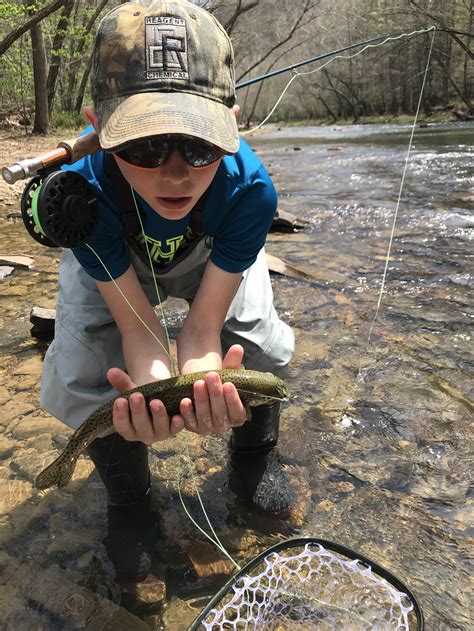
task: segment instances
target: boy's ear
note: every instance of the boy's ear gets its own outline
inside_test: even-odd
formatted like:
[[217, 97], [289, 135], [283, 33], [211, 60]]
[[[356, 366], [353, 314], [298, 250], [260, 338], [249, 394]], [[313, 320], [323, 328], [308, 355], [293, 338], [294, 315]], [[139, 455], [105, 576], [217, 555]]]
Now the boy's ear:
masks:
[[83, 112], [90, 125], [91, 123], [98, 134], [98, 122], [97, 115], [93, 106], [85, 106], [83, 110]]
[[233, 107], [233, 111], [236, 118], [237, 118], [240, 111], [240, 106], [237, 104], [236, 103]]

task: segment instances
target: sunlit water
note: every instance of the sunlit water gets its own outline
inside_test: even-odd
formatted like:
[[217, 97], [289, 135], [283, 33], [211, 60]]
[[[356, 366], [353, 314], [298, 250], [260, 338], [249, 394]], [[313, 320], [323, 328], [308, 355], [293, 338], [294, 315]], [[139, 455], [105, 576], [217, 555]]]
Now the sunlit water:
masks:
[[[298, 346], [288, 382], [292, 397], [283, 414], [281, 449], [292, 465], [292, 479], [303, 497], [289, 524], [255, 515], [240, 503], [229, 487], [225, 439], [191, 440], [191, 455], [196, 467], [196, 480], [216, 531], [231, 554], [242, 562], [279, 540], [296, 534], [331, 539], [363, 553], [401, 577], [418, 596], [430, 629], [470, 629], [473, 625], [469, 583], [472, 552], [472, 499], [469, 494], [472, 465], [472, 297], [474, 281], [471, 257], [473, 234], [472, 152], [474, 125], [454, 124], [416, 130], [398, 214], [382, 304], [368, 344], [368, 337], [378, 298], [411, 128], [386, 126], [273, 129], [250, 140], [273, 177], [280, 196], [280, 208], [309, 221], [307, 228], [295, 234], [271, 234], [266, 249], [313, 275], [307, 281], [274, 275], [275, 301], [281, 315], [295, 330]], [[1, 452], [0, 472], [5, 480], [32, 480], [34, 475], [20, 459], [25, 449], [37, 448], [39, 455], [65, 444], [61, 429], [43, 432], [44, 450], [18, 431], [18, 422], [38, 415], [38, 377], [16, 372], [26, 362], [41, 358], [45, 346], [30, 339], [28, 316], [32, 304], [54, 307], [57, 252], [44, 250], [29, 239], [20, 223], [1, 218], [0, 252], [32, 254], [43, 271], [16, 271], [2, 283], [1, 342], [4, 363], [2, 400], [11, 399], [20, 410], [2, 421], [9, 447]], [[103, 560], [99, 539], [105, 531], [104, 495], [97, 478], [87, 470], [82, 481], [64, 491], [37, 494], [29, 487], [0, 522], [10, 565], [34, 561], [39, 572], [64, 569], [73, 583], [100, 592], [101, 579], [118, 603], [111, 580], [94, 578], [82, 558], [91, 549]], [[184, 513], [177, 496], [176, 474], [181, 470], [183, 497], [194, 514], [200, 514], [193, 481], [184, 464], [179, 465], [177, 441], [157, 446], [160, 455], [151, 454], [161, 535], [155, 562], [157, 574], [168, 583], [168, 605], [166, 611], [135, 607], [134, 613], [168, 629], [184, 629], [226, 577], [196, 578], [190, 558], [197, 546], [205, 558], [215, 556]], [[22, 607], [30, 606], [30, 619], [57, 629], [82, 628], [67, 622], [67, 616], [18, 589], [4, 602], [13, 628]], [[83, 546], [56, 548], [51, 543], [58, 516]], [[173, 302], [168, 309], [173, 334], [184, 317], [183, 304]]]

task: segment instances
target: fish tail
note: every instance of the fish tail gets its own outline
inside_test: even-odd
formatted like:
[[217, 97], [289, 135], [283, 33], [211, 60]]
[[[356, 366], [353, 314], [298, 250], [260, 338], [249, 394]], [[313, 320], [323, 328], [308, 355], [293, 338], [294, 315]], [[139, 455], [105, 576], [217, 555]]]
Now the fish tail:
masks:
[[64, 453], [43, 470], [37, 477], [35, 483], [36, 488], [41, 490], [46, 489], [56, 484], [60, 488], [68, 484], [73, 475], [76, 463], [76, 459], [72, 458], [64, 458]]

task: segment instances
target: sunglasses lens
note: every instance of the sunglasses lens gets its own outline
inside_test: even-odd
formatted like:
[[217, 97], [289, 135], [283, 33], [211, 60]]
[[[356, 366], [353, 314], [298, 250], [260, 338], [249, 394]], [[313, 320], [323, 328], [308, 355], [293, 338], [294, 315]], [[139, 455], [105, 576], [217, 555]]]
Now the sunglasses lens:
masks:
[[220, 159], [223, 155], [221, 151], [203, 143], [196, 141], [186, 141], [184, 144], [184, 152], [186, 160], [192, 167], [202, 167], [210, 165]]
[[149, 141], [137, 143], [117, 153], [120, 158], [133, 165], [144, 168], [155, 168], [160, 166], [165, 162], [168, 157], [169, 151], [169, 143], [164, 141]]
[[159, 140], [155, 139], [134, 144], [127, 148], [118, 152], [117, 155], [125, 161], [135, 166], [146, 168], [154, 168], [162, 166], [169, 157], [172, 150], [178, 149], [181, 155], [191, 167], [202, 167], [210, 165], [220, 159], [223, 155], [223, 153], [209, 145], [198, 141], [186, 140], [173, 142], [166, 140]]

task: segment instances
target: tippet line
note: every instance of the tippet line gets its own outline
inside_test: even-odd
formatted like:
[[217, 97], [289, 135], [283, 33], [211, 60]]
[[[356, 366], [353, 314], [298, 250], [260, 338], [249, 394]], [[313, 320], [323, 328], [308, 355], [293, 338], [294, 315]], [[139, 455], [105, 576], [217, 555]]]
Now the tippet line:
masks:
[[[301, 76], [305, 76], [313, 74], [321, 70], [337, 59], [350, 59], [359, 55], [369, 48], [375, 48], [384, 44], [387, 42], [414, 35], [431, 31], [431, 30], [436, 31], [436, 26], [428, 27], [430, 28], [400, 34], [396, 36], [388, 36], [381, 42], [377, 44], [368, 44], [359, 51], [351, 55], [336, 55], [320, 66], [313, 70], [304, 72], [300, 72], [295, 69], [292, 70], [293, 75], [289, 80], [287, 84], [281, 93], [275, 104], [269, 113], [263, 120], [263, 121], [251, 129], [249, 130], [241, 131], [241, 135], [247, 135], [261, 128], [271, 117], [294, 80]], [[311, 63], [308, 61], [304, 63]]]
[[[180, 450], [178, 462], [178, 472], [177, 481], [178, 493], [183, 509], [191, 521], [199, 531], [205, 535], [233, 564], [239, 571], [241, 567], [231, 556], [220, 541], [213, 527], [202, 501], [194, 474], [193, 464], [189, 452], [189, 446], [186, 434], [181, 437], [180, 446]], [[206, 521], [214, 535], [215, 539], [205, 532], [194, 519], [185, 504], [181, 490], [181, 461], [184, 456], [184, 450], [186, 450], [187, 463], [191, 474], [197, 498]], [[143, 320], [129, 301], [108, 269], [105, 263], [96, 251], [88, 244], [85, 245], [94, 253], [118, 291], [132, 311], [166, 353], [173, 369], [175, 367], [171, 351], [167, 325], [164, 326], [168, 344], [168, 350], [166, 350], [161, 342], [154, 333]], [[149, 259], [159, 306], [165, 323], [166, 319], [161, 300], [147, 240], [148, 239], [144, 238]], [[133, 189], [132, 192], [143, 235], [145, 237], [143, 226], [135, 196]], [[159, 453], [149, 444], [149, 449], [158, 457], [160, 457]]]
[[[431, 28], [401, 34], [395, 37], [388, 37], [378, 44], [369, 44], [353, 55], [337, 55], [314, 70], [306, 72], [300, 72], [293, 70], [294, 74], [288, 82], [274, 106], [265, 119], [255, 127], [241, 134], [248, 134], [260, 128], [265, 124], [275, 111], [292, 82], [299, 76], [310, 75], [320, 70], [336, 59], [349, 59], [359, 55], [367, 49], [377, 47], [389, 41], [425, 32], [433, 31], [432, 38], [416, 113], [410, 138], [393, 222], [378, 301], [375, 314], [368, 334], [367, 347], [370, 343], [371, 333], [379, 312], [382, 300], [395, 227], [413, 140], [414, 131], [418, 117], [427, 74], [429, 67], [436, 29], [433, 25]], [[215, 538], [215, 540], [199, 526], [186, 507], [182, 496], [180, 483], [181, 471], [181, 459], [184, 455], [182, 444], [178, 462], [178, 493], [184, 510], [194, 525], [217, 547], [230, 559], [236, 568], [241, 568], [226, 550], [218, 538], [211, 523], [204, 506], [198, 488], [189, 451], [189, 446], [186, 436], [184, 436], [186, 455], [197, 497], [206, 520]], [[158, 300], [164, 324], [168, 345], [168, 351], [164, 348], [161, 342], [154, 333], [142, 319], [128, 300], [98, 254], [90, 245], [86, 244], [97, 257], [100, 262], [129, 307], [167, 354], [174, 371], [175, 367], [170, 347], [170, 343], [165, 315], [160, 297], [155, 274], [147, 241], [144, 238]], [[145, 236], [141, 219], [133, 189], [132, 193], [143, 236]], [[153, 447], [149, 446], [152, 452], [159, 457], [158, 453]], [[358, 378], [360, 378], [360, 364]]]

